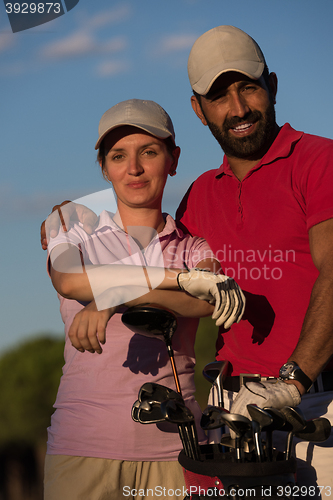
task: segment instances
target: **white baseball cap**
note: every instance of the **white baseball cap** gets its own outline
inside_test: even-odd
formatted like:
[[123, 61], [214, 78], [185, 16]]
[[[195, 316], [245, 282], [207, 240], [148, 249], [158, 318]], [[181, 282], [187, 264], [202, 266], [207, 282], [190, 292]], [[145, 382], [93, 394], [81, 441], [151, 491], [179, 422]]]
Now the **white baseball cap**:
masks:
[[223, 25], [212, 29], [205, 33], [196, 40], [191, 50], [188, 61], [188, 73], [191, 86], [194, 91], [201, 95], [206, 95], [210, 89], [215, 80], [222, 74], [229, 71], [234, 71], [242, 73], [254, 80], [260, 79], [266, 64], [264, 56], [258, 44], [247, 34], [243, 31], [233, 26]]
[[175, 143], [175, 134], [173, 125], [170, 117], [162, 107], [155, 102], [150, 100], [130, 99], [119, 103], [112, 107], [104, 113], [99, 123], [99, 137], [94, 149], [99, 148], [102, 141], [109, 132], [118, 127], [126, 125], [137, 127], [147, 132], [156, 137], [163, 139], [171, 137]]

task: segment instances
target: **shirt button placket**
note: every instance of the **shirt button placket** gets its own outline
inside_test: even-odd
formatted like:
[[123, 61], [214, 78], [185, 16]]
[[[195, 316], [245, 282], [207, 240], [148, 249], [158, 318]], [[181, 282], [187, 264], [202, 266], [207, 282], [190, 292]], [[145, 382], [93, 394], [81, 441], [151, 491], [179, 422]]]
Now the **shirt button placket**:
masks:
[[236, 220], [237, 228], [237, 229], [241, 229], [243, 226], [243, 208], [241, 194], [242, 196], [242, 182], [239, 182], [238, 189], [238, 211]]

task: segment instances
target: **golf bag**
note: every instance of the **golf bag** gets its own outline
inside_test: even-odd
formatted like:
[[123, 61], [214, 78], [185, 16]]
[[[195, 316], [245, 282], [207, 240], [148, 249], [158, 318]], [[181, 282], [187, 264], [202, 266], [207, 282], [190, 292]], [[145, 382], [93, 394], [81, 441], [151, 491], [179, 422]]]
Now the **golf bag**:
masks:
[[[183, 448], [179, 455], [179, 463], [183, 466], [187, 492], [187, 500], [221, 499], [228, 500], [268, 500], [292, 500], [295, 489], [296, 460], [291, 453], [293, 436], [309, 441], [325, 441], [331, 433], [331, 423], [326, 419], [321, 417], [307, 422], [297, 408], [286, 407], [279, 410], [272, 408], [261, 409], [255, 405], [246, 405], [252, 420], [240, 415], [235, 415], [224, 409], [223, 398], [223, 380], [226, 376], [228, 361], [215, 361], [205, 366], [203, 374], [218, 390], [217, 406], [209, 406], [204, 410], [200, 424], [202, 429], [206, 431], [221, 428], [226, 424], [237, 435], [234, 440], [222, 437], [221, 443], [213, 444], [199, 445], [194, 415], [186, 406], [183, 400], [172, 347], [172, 339], [177, 327], [177, 319], [171, 311], [150, 305], [130, 307], [122, 316], [122, 320], [126, 326], [135, 332], [161, 339], [166, 345], [175, 382], [176, 391], [153, 382], [144, 384], [140, 389], [132, 408], [132, 419], [142, 424], [151, 424], [166, 421], [177, 425]], [[282, 429], [288, 434], [286, 450], [283, 452], [272, 447], [271, 431]], [[266, 443], [261, 442], [261, 428], [266, 434]]]
[[296, 461], [293, 457], [286, 461], [283, 453], [274, 450], [273, 460], [269, 462], [255, 462], [250, 454], [245, 454], [244, 463], [234, 462], [233, 452], [223, 452], [221, 444], [200, 445], [200, 460], [194, 460], [190, 458], [182, 451], [179, 455], [179, 461], [184, 469], [184, 475], [188, 494], [187, 499], [195, 500], [212, 499], [239, 500], [249, 498], [257, 500], [269, 497], [272, 500], [292, 498], [293, 489], [295, 485]]

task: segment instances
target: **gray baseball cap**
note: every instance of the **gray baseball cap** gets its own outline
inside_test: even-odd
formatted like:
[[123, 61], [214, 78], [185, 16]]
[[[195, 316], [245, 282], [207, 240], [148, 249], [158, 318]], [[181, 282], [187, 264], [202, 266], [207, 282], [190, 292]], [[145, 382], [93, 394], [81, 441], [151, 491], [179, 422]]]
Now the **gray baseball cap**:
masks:
[[103, 139], [109, 132], [118, 127], [126, 125], [133, 126], [141, 129], [156, 137], [163, 139], [171, 137], [175, 143], [175, 133], [171, 119], [164, 109], [154, 101], [135, 99], [130, 99], [119, 103], [112, 107], [104, 113], [99, 123], [99, 137], [94, 149], [98, 149]]
[[210, 89], [215, 80], [222, 74], [229, 71], [236, 71], [244, 74], [250, 78], [256, 80], [260, 78], [263, 72], [266, 62], [263, 54], [257, 43], [247, 34], [243, 31], [233, 26], [223, 25], [212, 29], [205, 33], [196, 40], [191, 50], [188, 61], [188, 73], [191, 86], [194, 91], [201, 95], [206, 95]]

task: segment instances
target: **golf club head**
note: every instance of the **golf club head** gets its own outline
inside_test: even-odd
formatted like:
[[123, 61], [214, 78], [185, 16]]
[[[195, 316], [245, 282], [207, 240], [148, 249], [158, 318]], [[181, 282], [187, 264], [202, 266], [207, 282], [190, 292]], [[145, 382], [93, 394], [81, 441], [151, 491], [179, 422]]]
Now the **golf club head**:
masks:
[[[159, 404], [149, 403], [146, 401], [140, 401], [138, 405], [136, 401], [134, 404], [134, 410], [136, 421], [142, 424], [149, 424], [162, 422], [166, 421], [161, 411]], [[132, 419], [133, 417], [133, 406], [132, 408]]]
[[182, 403], [176, 400], [168, 400], [162, 402], [160, 406], [162, 415], [164, 416], [165, 420], [173, 423], [180, 424], [194, 422], [194, 416], [192, 412]]
[[264, 410], [272, 417], [272, 423], [268, 426], [262, 429], [265, 431], [272, 431], [281, 429], [285, 424], [286, 422], [285, 418], [281, 411], [275, 408], [266, 408], [265, 406]]
[[331, 424], [329, 420], [323, 417], [320, 417], [315, 419], [307, 421], [305, 427], [302, 431], [295, 433], [295, 436], [305, 441], [314, 442], [321, 442], [325, 441], [330, 437], [331, 433]]
[[138, 395], [138, 401], [147, 401], [151, 403], [159, 404], [166, 400], [172, 399], [176, 399], [184, 404], [182, 396], [177, 392], [165, 386], [156, 383], [150, 382], [146, 382], [148, 383], [143, 384], [140, 389]]
[[224, 360], [222, 361], [214, 361], [209, 363], [205, 365], [202, 372], [204, 377], [211, 383], [213, 383], [220, 374], [226, 375], [228, 369], [229, 363], [228, 361]]
[[218, 402], [219, 406], [223, 406], [223, 383], [227, 375], [229, 366], [229, 361], [225, 360], [215, 361], [206, 364], [203, 370], [203, 375], [209, 382], [217, 387], [218, 393]]
[[251, 421], [246, 417], [245, 416], [232, 413], [227, 413], [223, 412], [221, 415], [221, 418], [228, 427], [232, 430], [233, 430], [236, 435], [236, 436], [240, 436], [244, 435], [247, 431], [250, 431], [252, 427], [251, 425]]
[[148, 306], [141, 305], [137, 306], [134, 306], [126, 310], [122, 315], [122, 322], [131, 330], [136, 333], [138, 333], [165, 341], [167, 345], [170, 345], [172, 337], [177, 327], [177, 317], [170, 311], [160, 306], [155, 306], [151, 304]]
[[298, 408], [293, 407], [289, 406], [286, 406], [279, 410], [284, 416], [287, 422], [292, 426], [292, 430], [294, 433], [299, 432], [301, 432], [306, 426], [306, 421], [304, 416], [300, 409]]
[[[245, 434], [245, 437], [242, 442], [242, 447], [245, 453], [250, 453], [254, 450], [254, 446], [252, 436]], [[232, 448], [234, 449], [236, 445], [236, 440], [229, 435], [226, 435], [221, 438], [220, 444], [225, 447], [228, 448]]]
[[203, 412], [200, 423], [201, 428], [204, 430], [210, 430], [219, 428], [223, 426], [225, 422], [221, 418], [221, 413], [230, 413], [226, 409], [219, 407], [212, 406], [208, 406]]
[[138, 413], [138, 408], [141, 402], [142, 401], [136, 400], [132, 407], [131, 414], [131, 416], [133, 420], [133, 421], [138, 422], [138, 417], [137, 419]]
[[269, 426], [273, 423], [273, 419], [271, 415], [268, 412], [254, 404], [247, 404], [247, 409], [252, 420], [256, 421], [259, 425], [261, 430], [262, 429]]

